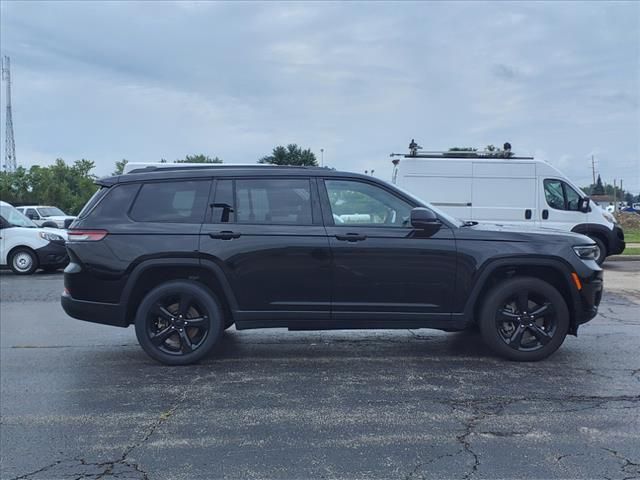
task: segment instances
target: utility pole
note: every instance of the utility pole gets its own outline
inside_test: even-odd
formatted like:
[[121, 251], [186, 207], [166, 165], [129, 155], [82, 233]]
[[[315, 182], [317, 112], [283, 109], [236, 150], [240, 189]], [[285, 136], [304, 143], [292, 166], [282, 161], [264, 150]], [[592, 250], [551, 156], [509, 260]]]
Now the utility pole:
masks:
[[16, 170], [16, 165], [15, 145], [12, 118], [11, 95], [10, 59], [8, 56], [4, 56], [2, 67], [2, 78], [6, 83], [6, 111], [5, 134], [5, 160], [4, 167], [6, 171], [13, 172]]
[[615, 178], [613, 183], [614, 189], [614, 212], [617, 213], [618, 211], [617, 193], [616, 190], [617, 189], [616, 184], [617, 180]]
[[593, 181], [593, 185], [597, 184], [596, 183], [595, 165], [594, 155], [592, 153], [591, 157], [592, 169]]
[[325, 166], [324, 165], [324, 159], [323, 161], [324, 153], [324, 148], [322, 148], [320, 149], [321, 155], [321, 167]]

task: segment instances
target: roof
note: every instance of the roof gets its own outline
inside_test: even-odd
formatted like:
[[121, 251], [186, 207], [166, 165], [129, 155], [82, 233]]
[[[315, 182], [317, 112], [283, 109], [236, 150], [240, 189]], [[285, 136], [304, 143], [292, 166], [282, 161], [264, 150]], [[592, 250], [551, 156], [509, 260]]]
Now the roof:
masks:
[[96, 181], [97, 185], [108, 186], [120, 183], [176, 179], [202, 178], [248, 176], [256, 177], [291, 176], [348, 176], [354, 178], [360, 178], [371, 179], [372, 177], [366, 175], [349, 172], [343, 172], [324, 167], [284, 166], [255, 164], [239, 165], [211, 164], [199, 166], [176, 166], [148, 167], [141, 169], [134, 169], [129, 173], [122, 175], [102, 178]]

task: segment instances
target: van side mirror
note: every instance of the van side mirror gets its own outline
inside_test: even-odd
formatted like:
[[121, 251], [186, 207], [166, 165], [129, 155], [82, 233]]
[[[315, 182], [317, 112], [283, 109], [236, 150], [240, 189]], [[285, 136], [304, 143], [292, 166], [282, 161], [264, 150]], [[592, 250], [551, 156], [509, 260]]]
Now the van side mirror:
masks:
[[441, 227], [441, 224], [434, 212], [426, 208], [420, 207], [416, 207], [411, 210], [410, 217], [411, 225], [417, 229], [430, 231], [434, 233]]
[[579, 199], [578, 210], [583, 213], [585, 213], [589, 212], [589, 199], [588, 197], [584, 197]]

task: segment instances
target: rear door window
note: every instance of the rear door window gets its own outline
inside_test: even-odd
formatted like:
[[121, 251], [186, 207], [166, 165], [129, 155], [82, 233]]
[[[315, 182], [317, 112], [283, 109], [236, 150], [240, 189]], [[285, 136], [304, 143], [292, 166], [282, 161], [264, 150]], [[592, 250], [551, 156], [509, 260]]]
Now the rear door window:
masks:
[[140, 222], [183, 223], [202, 223], [204, 217], [209, 190], [210, 180], [194, 180], [190, 181], [162, 182], [143, 184], [130, 213], [130, 217], [134, 220]]
[[212, 207], [212, 223], [228, 223], [280, 225], [309, 225], [313, 224], [311, 189], [309, 178], [292, 178], [271, 178], [267, 179], [224, 179], [218, 181]]

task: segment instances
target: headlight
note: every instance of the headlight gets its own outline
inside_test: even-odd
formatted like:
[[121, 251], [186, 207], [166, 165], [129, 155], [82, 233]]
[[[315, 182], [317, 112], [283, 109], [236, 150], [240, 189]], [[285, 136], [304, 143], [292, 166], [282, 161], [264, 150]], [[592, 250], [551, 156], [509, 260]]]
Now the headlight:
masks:
[[53, 233], [45, 232], [39, 232], [39, 235], [42, 239], [53, 242], [63, 242], [65, 241], [63, 237], [59, 235]]
[[616, 224], [617, 222], [617, 221], [613, 215], [608, 212], [604, 211], [606, 212], [602, 212], [604, 219], [611, 223]]
[[573, 249], [578, 257], [584, 260], [595, 260], [599, 255], [599, 247], [596, 245], [587, 245], [585, 246], [574, 246]]

